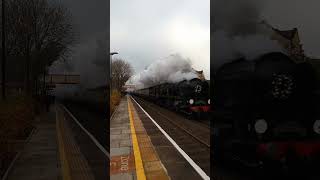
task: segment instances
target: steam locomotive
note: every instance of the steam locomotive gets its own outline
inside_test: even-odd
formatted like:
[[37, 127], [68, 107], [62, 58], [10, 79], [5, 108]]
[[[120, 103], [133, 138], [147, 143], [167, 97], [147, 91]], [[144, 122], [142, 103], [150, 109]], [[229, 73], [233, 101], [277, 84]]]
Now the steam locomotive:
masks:
[[289, 167], [293, 168], [297, 167], [301, 168], [301, 165], [310, 169], [315, 168], [314, 163], [319, 164], [320, 160], [320, 120], [319, 107], [316, 82], [317, 82], [315, 70], [309, 62], [297, 63], [285, 54], [278, 52], [273, 52], [265, 54], [254, 60], [248, 60], [241, 58], [229, 63], [223, 65], [215, 73], [213, 94], [214, 102], [213, 120], [214, 124], [213, 133], [213, 159], [217, 162], [221, 162], [221, 160], [236, 160], [248, 166], [257, 167]]
[[190, 116], [197, 117], [202, 116], [207, 116], [210, 110], [209, 85], [209, 81], [198, 79], [200, 78], [195, 78], [190, 80], [186, 80], [176, 83], [165, 83], [150, 87], [134, 91], [132, 94], [136, 95], [156, 103], [167, 108], [172, 109], [179, 112], [182, 112]]

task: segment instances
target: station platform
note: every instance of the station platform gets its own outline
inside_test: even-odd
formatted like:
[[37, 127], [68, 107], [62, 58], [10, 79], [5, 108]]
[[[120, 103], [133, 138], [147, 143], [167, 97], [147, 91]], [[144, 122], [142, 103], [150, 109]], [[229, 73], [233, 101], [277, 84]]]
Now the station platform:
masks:
[[50, 107], [50, 112], [41, 114], [41, 116], [37, 117], [35, 121], [36, 126], [25, 144], [25, 148], [21, 149], [16, 158], [2, 179], [11, 180], [17, 180], [24, 179], [28, 180], [47, 179], [61, 179], [61, 169], [59, 163], [58, 145], [56, 137], [56, 122], [55, 111], [54, 107]]
[[111, 155], [110, 164], [110, 180], [127, 179], [137, 179], [141, 180], [146, 179], [170, 179], [167, 173], [165, 168], [161, 162], [158, 155], [153, 146], [150, 139], [147, 134], [137, 114], [129, 97], [126, 97], [121, 100], [120, 104], [116, 110], [114, 115], [111, 119], [110, 124], [110, 157]]
[[197, 172], [196, 168], [192, 167], [192, 163], [188, 162], [188, 155], [183, 154], [182, 150], [176, 147], [163, 131], [161, 127], [157, 127], [148, 116], [131, 96], [127, 95], [126, 97], [123, 97], [119, 105], [110, 120], [110, 179], [113, 180], [119, 179], [128, 180], [136, 179], [140, 180], [148, 179], [152, 180], [179, 179], [189, 180], [206, 179], [210, 179], [209, 177], [203, 176]]
[[[63, 105], [56, 103], [50, 107], [50, 112], [44, 113], [36, 119], [35, 124], [36, 128], [25, 143], [24, 147], [21, 149], [4, 176], [1, 180], [35, 180], [46, 179], [69, 180], [84, 180], [107, 179], [108, 173], [107, 169], [108, 161], [106, 156], [92, 143], [90, 138], [85, 134], [72, 118], [74, 118]], [[83, 147], [91, 150], [89, 154]], [[96, 156], [88, 156], [93, 153]], [[80, 144], [78, 138], [82, 139]], [[100, 173], [96, 171], [100, 169]]]

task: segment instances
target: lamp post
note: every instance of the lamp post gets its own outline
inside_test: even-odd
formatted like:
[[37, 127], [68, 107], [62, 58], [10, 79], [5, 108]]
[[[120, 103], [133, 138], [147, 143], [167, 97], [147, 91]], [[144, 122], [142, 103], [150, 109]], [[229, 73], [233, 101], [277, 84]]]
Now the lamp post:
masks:
[[111, 80], [110, 85], [110, 89], [112, 93], [112, 56], [118, 54], [118, 52], [110, 52], [110, 70], [109, 68], [110, 72], [109, 75], [110, 73], [110, 82]]
[[6, 29], [5, 28], [5, 0], [2, 0], [2, 85], [1, 83], [2, 87], [2, 98], [4, 101], [6, 97], [5, 94], [5, 89], [6, 87], [5, 76], [6, 72], [5, 74], [6, 57], [5, 34]]

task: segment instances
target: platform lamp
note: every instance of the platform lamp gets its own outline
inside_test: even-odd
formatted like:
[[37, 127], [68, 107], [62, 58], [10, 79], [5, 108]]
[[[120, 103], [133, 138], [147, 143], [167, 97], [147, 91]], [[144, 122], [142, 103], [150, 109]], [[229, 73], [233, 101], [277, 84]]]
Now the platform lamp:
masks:
[[116, 52], [110, 52], [110, 70], [109, 68], [110, 72], [109, 75], [110, 73], [110, 81], [109, 83], [110, 87], [110, 91], [111, 89], [110, 93], [112, 93], [112, 56], [120, 53]]
[[6, 66], [5, 68], [6, 62], [6, 36], [5, 32], [6, 33], [5, 10], [5, 0], [2, 0], [1, 4], [2, 16], [2, 34], [1, 32], [2, 38], [2, 64], [1, 62], [2, 68], [2, 80], [1, 84], [2, 92], [2, 99], [5, 100], [6, 98], [6, 92], [5, 94], [6, 86], [6, 76], [5, 78], [6, 72]]

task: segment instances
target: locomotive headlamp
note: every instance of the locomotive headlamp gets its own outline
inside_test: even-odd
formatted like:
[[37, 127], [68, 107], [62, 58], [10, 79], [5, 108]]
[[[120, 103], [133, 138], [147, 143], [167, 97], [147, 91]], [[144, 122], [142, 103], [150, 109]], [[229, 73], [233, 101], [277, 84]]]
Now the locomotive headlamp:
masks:
[[320, 120], [316, 120], [313, 125], [313, 129], [315, 133], [320, 134]]
[[256, 133], [261, 134], [265, 133], [268, 127], [268, 126], [267, 122], [263, 119], [258, 119], [260, 120], [257, 120], [254, 126]]
[[210, 104], [210, 99], [208, 99], [208, 104]]
[[193, 98], [192, 100], [191, 98], [189, 101], [190, 104], [193, 104], [194, 102]]

